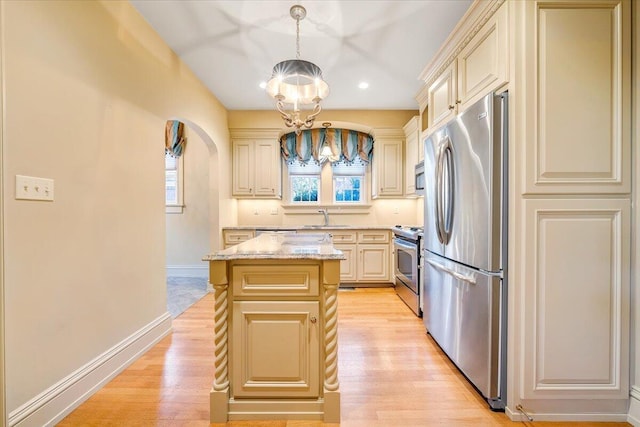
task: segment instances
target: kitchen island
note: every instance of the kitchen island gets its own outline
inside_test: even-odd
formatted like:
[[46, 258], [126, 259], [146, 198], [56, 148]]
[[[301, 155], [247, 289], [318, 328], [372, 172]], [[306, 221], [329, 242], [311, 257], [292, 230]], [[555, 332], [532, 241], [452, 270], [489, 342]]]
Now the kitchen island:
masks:
[[331, 423], [340, 422], [340, 396], [337, 372], [337, 293], [340, 277], [340, 260], [344, 258], [342, 252], [335, 249], [330, 234], [275, 234], [266, 233], [240, 244], [203, 257], [209, 264], [209, 279], [215, 294], [215, 376], [210, 396], [210, 422], [224, 422], [231, 420], [291, 419], [321, 420]]

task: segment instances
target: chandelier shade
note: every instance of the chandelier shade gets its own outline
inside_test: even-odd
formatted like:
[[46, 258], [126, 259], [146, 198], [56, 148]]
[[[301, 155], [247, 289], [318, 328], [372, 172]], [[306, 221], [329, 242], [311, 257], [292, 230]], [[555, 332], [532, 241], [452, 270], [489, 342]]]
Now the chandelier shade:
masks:
[[[323, 79], [321, 69], [314, 63], [300, 59], [299, 32], [300, 20], [306, 16], [306, 9], [299, 5], [293, 5], [290, 10], [290, 16], [296, 20], [296, 59], [281, 61], [273, 67], [272, 75], [266, 86], [267, 93], [276, 100], [276, 108], [280, 114], [286, 126], [294, 128], [296, 134], [300, 134], [302, 128], [312, 128], [316, 116], [322, 111], [320, 102], [329, 95], [329, 86]], [[301, 118], [300, 111], [306, 106], [312, 110], [305, 118]]]
[[283, 97], [282, 102], [286, 104], [292, 104], [307, 105], [316, 103], [327, 97], [329, 90], [328, 84], [323, 80], [321, 69], [316, 65], [308, 61], [296, 59], [282, 61], [274, 66], [271, 78], [267, 83], [266, 89], [268, 94], [275, 99], [280, 95]]

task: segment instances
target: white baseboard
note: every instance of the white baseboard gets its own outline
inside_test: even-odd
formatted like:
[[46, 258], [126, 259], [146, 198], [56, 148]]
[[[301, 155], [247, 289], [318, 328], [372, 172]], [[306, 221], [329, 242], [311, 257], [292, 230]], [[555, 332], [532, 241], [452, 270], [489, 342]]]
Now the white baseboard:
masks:
[[[558, 413], [552, 412], [548, 413], [536, 412], [527, 412], [533, 418], [533, 422], [537, 421], [552, 422], [626, 422], [628, 417], [627, 414], [619, 413], [583, 413], [579, 412], [573, 413]], [[504, 412], [511, 421], [518, 421], [526, 423], [529, 421], [524, 414], [517, 410], [507, 407]], [[637, 426], [639, 424], [633, 424]]]
[[189, 277], [208, 278], [209, 271], [208, 268], [208, 264], [202, 265], [166, 265], [166, 273], [168, 277], [174, 276], [175, 277]]
[[172, 320], [169, 312], [165, 313], [105, 352], [9, 414], [8, 426], [31, 427], [53, 426], [66, 416], [163, 338], [171, 332]]
[[626, 421], [636, 427], [640, 426], [640, 386], [633, 385], [631, 389], [630, 396], [630, 403], [628, 415]]

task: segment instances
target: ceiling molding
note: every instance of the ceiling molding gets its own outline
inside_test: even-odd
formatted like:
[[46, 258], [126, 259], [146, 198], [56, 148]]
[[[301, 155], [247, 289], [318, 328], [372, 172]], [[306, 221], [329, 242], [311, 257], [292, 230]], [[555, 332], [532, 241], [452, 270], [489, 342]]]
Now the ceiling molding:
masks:
[[484, 25], [496, 12], [506, 0], [474, 0], [474, 2], [446, 40], [434, 57], [432, 61], [426, 66], [418, 78], [425, 82], [425, 87], [429, 88], [437, 78], [455, 59]]

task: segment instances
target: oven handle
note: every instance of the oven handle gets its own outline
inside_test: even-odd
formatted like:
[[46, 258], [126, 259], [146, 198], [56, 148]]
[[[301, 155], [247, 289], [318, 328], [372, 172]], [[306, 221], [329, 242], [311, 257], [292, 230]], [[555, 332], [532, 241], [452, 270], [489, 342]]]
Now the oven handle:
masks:
[[401, 247], [405, 249], [412, 250], [417, 252], [417, 245], [415, 244], [409, 243], [404, 241], [400, 239], [393, 239], [393, 242], [395, 246]]
[[429, 259], [425, 260], [435, 268], [448, 274], [462, 281], [475, 285], [476, 281], [475, 277], [471, 276], [464, 275], [455, 271], [454, 271], [439, 263]]

